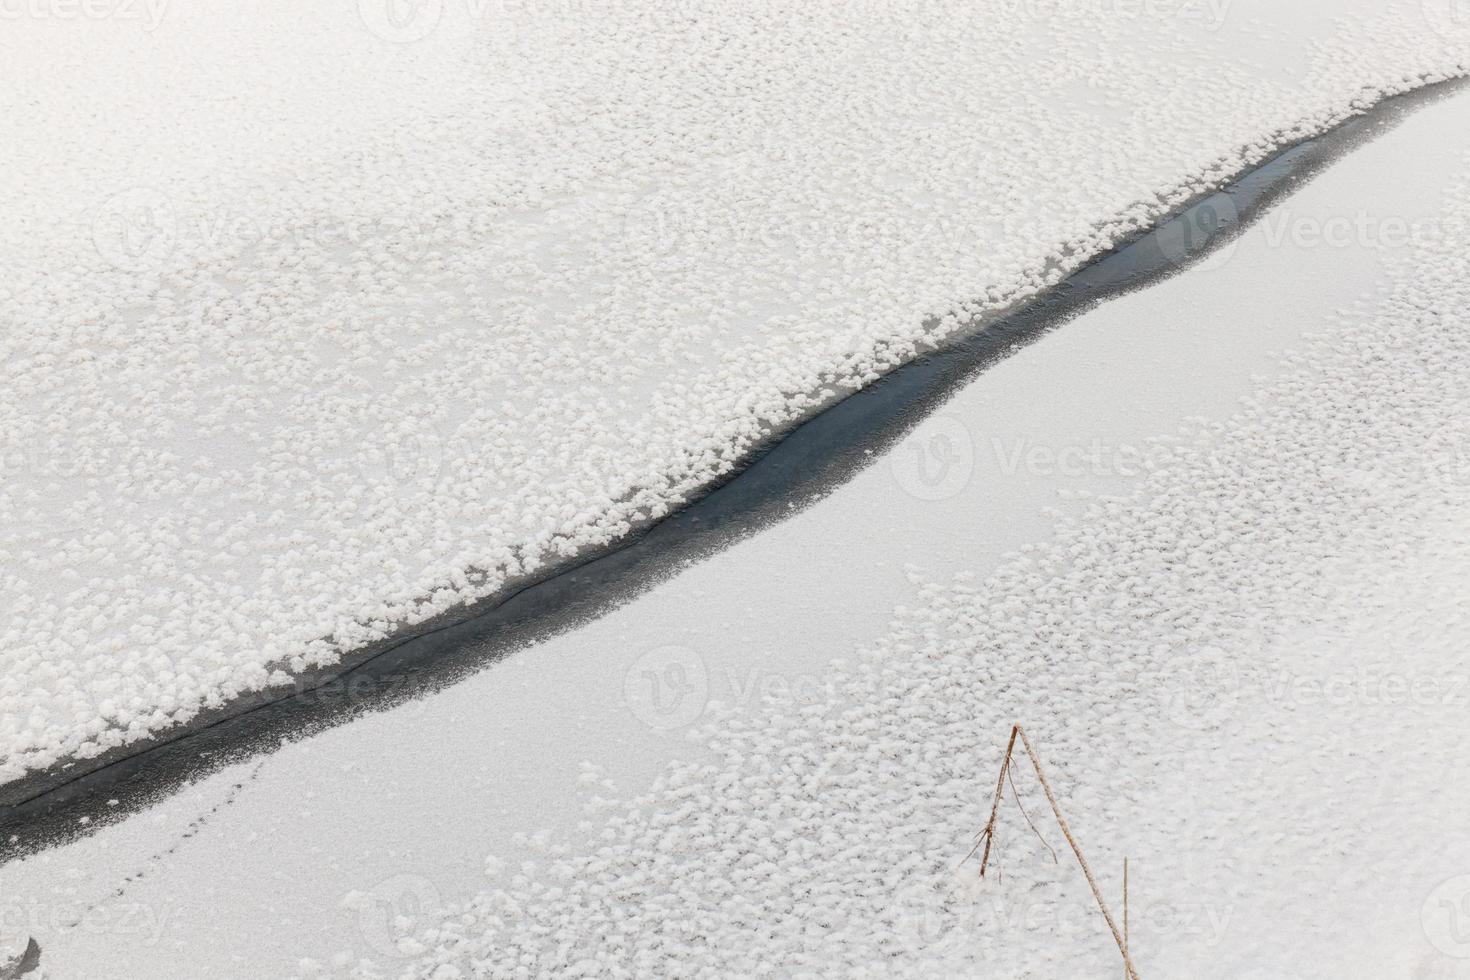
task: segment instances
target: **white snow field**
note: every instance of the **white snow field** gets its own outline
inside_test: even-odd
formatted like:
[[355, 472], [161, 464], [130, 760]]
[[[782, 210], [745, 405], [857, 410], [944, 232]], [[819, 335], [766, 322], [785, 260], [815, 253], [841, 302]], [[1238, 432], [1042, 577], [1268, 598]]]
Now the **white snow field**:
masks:
[[1008, 798], [997, 849], [1002, 876], [977, 881], [975, 861], [956, 871], [987, 814], [1008, 726], [1028, 725], [1077, 838], [1117, 910], [1122, 857], [1131, 858], [1131, 939], [1142, 977], [1210, 980], [1467, 977], [1463, 901], [1470, 888], [1463, 751], [1470, 692], [1470, 304], [1470, 94], [1459, 94], [1350, 155], [1276, 208], [1232, 247], [1174, 278], [1101, 307], [992, 367], [886, 455], [832, 495], [578, 630], [549, 640], [430, 697], [332, 729], [230, 769], [95, 835], [0, 867], [0, 914], [38, 939], [48, 976], [133, 978], [643, 976], [953, 976], [1073, 978], [1121, 976], [1121, 962], [1028, 769], [1015, 773], [1024, 806], [1063, 861], [1055, 866]]
[[0, 44], [0, 461], [0, 780], [133, 741], [459, 603], [496, 592], [509, 578], [617, 537], [687, 498], [761, 438], [989, 311], [1020, 300], [1179, 200], [1381, 95], [1463, 71], [1470, 23], [1454, 0], [1077, 4], [996, 0], [574, 2], [39, 3], [7, 7]]

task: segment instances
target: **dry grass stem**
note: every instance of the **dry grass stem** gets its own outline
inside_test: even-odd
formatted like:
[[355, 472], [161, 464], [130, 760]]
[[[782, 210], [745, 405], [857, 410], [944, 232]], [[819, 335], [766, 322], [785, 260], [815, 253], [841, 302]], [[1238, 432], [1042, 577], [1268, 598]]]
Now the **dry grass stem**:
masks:
[[[987, 870], [1005, 786], [1010, 774], [1010, 768], [1017, 739], [1021, 741], [1055, 816], [1058, 826], [1075, 855], [1123, 958], [1127, 980], [1139, 980], [1139, 975], [1131, 960], [1126, 936], [1120, 931], [1103, 897], [1093, 874], [1072, 834], [1055, 795], [1046, 777], [1039, 756], [1024, 730], [1018, 724], [1013, 726], [997, 782], [996, 792], [990, 817], [980, 834], [980, 838], [966, 860], [984, 845], [980, 873], [983, 878]], [[1125, 916], [1127, 905], [1127, 879], [1125, 858]], [[1014, 795], [1015, 787], [1012, 779], [1011, 784]]]

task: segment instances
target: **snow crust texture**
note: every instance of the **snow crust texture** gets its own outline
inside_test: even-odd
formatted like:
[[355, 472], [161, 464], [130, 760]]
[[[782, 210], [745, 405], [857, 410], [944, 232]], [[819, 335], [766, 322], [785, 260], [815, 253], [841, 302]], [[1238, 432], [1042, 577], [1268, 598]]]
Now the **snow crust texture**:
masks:
[[142, 5], [149, 19], [47, 17], [48, 5], [29, 6], [0, 50], [0, 262], [0, 780], [155, 734], [239, 693], [275, 683], [583, 549], [609, 544], [728, 470], [750, 446], [832, 396], [866, 383], [985, 312], [1022, 299], [1179, 200], [1380, 96], [1461, 71], [1466, 24], [1431, 2], [1295, 5], [1239, 0], [1214, 19], [1149, 6], [949, 2], [676, 3], [423, 5], [433, 22], [387, 17], [376, 3], [298, 5], [270, 1], [228, 8]]
[[[1007, 793], [993, 876], [982, 882], [962, 860], [987, 816], [1009, 725], [1028, 722], [1074, 830], [1117, 909], [1121, 858], [1133, 855], [1134, 951], [1145, 977], [1452, 976], [1466, 950], [1436, 925], [1434, 896], [1470, 880], [1470, 855], [1458, 831], [1470, 791], [1459, 778], [1470, 612], [1470, 256], [1428, 248], [1399, 258], [1392, 286], [1331, 320], [1226, 422], [1192, 427], [1154, 447], [1147, 482], [1132, 496], [1094, 499], [1081, 516], [1060, 521], [1055, 539], [1014, 553], [990, 579], [921, 583], [921, 599], [898, 617], [885, 639], [833, 670], [829, 691], [797, 709], [715, 711], [696, 735], [714, 752], [712, 763], [679, 764], [605, 823], [596, 847], [515, 868], [486, 864], [496, 884], [399, 946], [416, 959], [406, 978], [570, 976], [1106, 976], [1122, 967], [1027, 766], [1015, 774], [1027, 811], [1064, 860], [1054, 866]], [[1458, 229], [1470, 227], [1469, 159], [1443, 216]], [[303, 975], [342, 975], [321, 965]]]

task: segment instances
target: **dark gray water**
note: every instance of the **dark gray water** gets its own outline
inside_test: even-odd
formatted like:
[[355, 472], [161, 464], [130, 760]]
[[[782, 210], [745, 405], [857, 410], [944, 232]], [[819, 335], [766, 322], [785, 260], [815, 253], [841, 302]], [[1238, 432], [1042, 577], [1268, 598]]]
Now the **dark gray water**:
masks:
[[1299, 142], [1092, 262], [1015, 312], [979, 326], [976, 332], [894, 370], [879, 381], [825, 409], [751, 455], [738, 471], [680, 510], [598, 554], [519, 586], [515, 591], [441, 617], [354, 653], [340, 665], [300, 677], [293, 687], [246, 695], [166, 736], [37, 773], [0, 788], [0, 863], [93, 830], [239, 758], [272, 749], [283, 738], [300, 736], [444, 686], [526, 645], [604, 614], [691, 563], [777, 521], [849, 479], [978, 373], [1012, 351], [1101, 302], [1166, 278], [1230, 240], [1262, 211], [1356, 146], [1391, 127], [1415, 109], [1461, 87], [1458, 81], [1433, 85], [1383, 102], [1316, 139]]

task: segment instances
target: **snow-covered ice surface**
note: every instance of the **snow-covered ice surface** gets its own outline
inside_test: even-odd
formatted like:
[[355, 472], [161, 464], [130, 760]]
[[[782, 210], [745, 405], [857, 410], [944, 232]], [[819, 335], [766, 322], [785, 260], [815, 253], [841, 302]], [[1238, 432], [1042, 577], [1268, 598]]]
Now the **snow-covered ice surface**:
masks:
[[[1397, 253], [1391, 285], [1338, 313], [1322, 312], [1313, 337], [1226, 422], [1187, 426], [1177, 442], [1154, 445], [1135, 495], [1095, 500], [1048, 539], [1005, 558], [991, 575], [922, 582], [916, 600], [847, 666], [834, 666], [805, 703], [706, 710], [694, 732], [714, 756], [672, 766], [597, 831], [594, 846], [553, 855], [538, 868], [488, 869], [496, 884], [402, 942], [412, 976], [629, 975], [1106, 976], [1120, 966], [1075, 866], [1050, 864], [1012, 807], [999, 842], [1002, 877], [981, 882], [959, 859], [981, 823], [1010, 721], [1027, 723], [1050, 765], [1076, 829], [1116, 904], [1122, 856], [1134, 858], [1132, 950], [1145, 975], [1168, 977], [1449, 977], [1469, 974], [1470, 844], [1463, 831], [1470, 794], [1462, 753], [1470, 683], [1470, 261], [1470, 160], [1464, 139], [1424, 245]], [[1301, 234], [1289, 211], [1262, 236]], [[1035, 780], [1020, 779], [1035, 814], [1043, 811]], [[1383, 214], [1360, 225], [1380, 236]]]
[[215, 704], [476, 597], [556, 558], [611, 542], [727, 470], [744, 450], [831, 395], [863, 383], [981, 313], [1017, 301], [1184, 197], [1377, 96], [1462, 70], [1470, 25], [1454, 0], [1183, 4], [821, 0], [809, 3], [324, 3], [264, 2], [249, 4], [25, 4], [0, 37], [0, 262], [0, 461], [0, 780], [148, 736]]
[[[1097, 309], [994, 367], [850, 484], [790, 520], [699, 565], [603, 618], [420, 701], [334, 729], [235, 767], [94, 836], [0, 868], [0, 911], [38, 937], [50, 977], [334, 976], [699, 975], [1109, 976], [1122, 969], [1075, 867], [1052, 864], [1010, 802], [1000, 832], [998, 881], [954, 872], [985, 817], [1008, 725], [1028, 724], [1079, 841], [1115, 903], [1122, 856], [1132, 858], [1132, 940], [1145, 978], [1465, 977], [1470, 852], [1462, 755], [1470, 633], [1470, 294], [1470, 95], [1459, 95], [1342, 161], [1201, 267]], [[1016, 783], [1050, 845], [1063, 845], [1026, 770]]]

